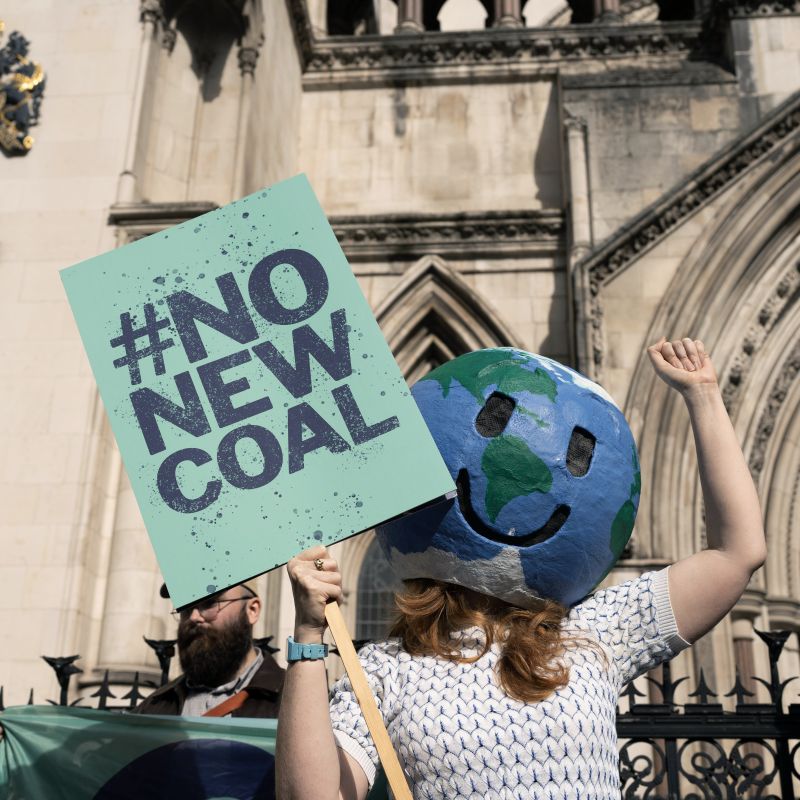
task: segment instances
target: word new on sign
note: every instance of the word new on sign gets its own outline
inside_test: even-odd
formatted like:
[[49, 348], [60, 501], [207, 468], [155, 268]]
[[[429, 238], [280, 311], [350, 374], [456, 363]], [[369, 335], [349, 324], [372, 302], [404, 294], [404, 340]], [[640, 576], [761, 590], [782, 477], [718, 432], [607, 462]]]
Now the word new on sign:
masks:
[[[234, 397], [252, 388], [246, 376], [225, 380], [225, 371], [252, 363], [253, 369], [270, 373], [297, 400], [312, 392], [311, 356], [335, 382], [345, 380], [352, 372], [348, 325], [344, 307], [330, 313], [330, 345], [307, 323], [292, 329], [293, 359], [289, 359], [270, 341], [263, 341], [196, 367], [196, 379], [189, 370], [173, 376], [180, 403], [147, 387], [136, 389], [129, 394], [135, 416], [151, 456], [167, 450], [159, 425], [160, 418], [195, 438], [213, 430], [200, 397], [201, 387], [218, 426], [223, 429], [274, 409], [269, 395], [236, 406]], [[289, 474], [303, 470], [305, 456], [321, 447], [339, 453], [369, 441], [399, 427], [395, 415], [370, 424], [364, 418], [349, 384], [336, 385], [330, 393], [344, 425], [338, 431], [305, 400], [289, 407], [281, 429], [286, 431], [285, 451], [276, 435], [263, 425], [250, 422], [231, 429], [219, 442], [215, 455], [220, 477], [238, 489], [256, 489], [270, 483], [283, 468], [285, 453]], [[251, 306], [265, 322], [281, 327], [305, 322], [322, 308], [329, 294], [328, 278], [321, 263], [308, 252], [298, 249], [283, 249], [259, 261], [251, 271], [247, 287]], [[225, 308], [214, 305], [186, 290], [175, 291], [165, 299], [181, 343], [191, 364], [209, 356], [196, 323], [201, 322], [239, 344], [250, 344], [259, 338], [257, 328], [233, 273], [226, 273], [215, 279]], [[166, 374], [163, 352], [176, 344], [171, 338], [161, 339], [160, 331], [169, 326], [169, 319], [158, 319], [152, 303], [144, 306], [145, 327], [135, 329], [129, 311], [119, 315], [123, 334], [110, 340], [111, 347], [124, 347], [125, 353], [113, 362], [115, 367], [128, 366], [132, 386], [141, 383], [139, 359], [152, 357], [156, 375]], [[157, 471], [157, 487], [162, 500], [175, 511], [192, 514], [214, 504], [223, 488], [221, 478], [209, 479], [201, 496], [187, 497], [178, 482], [179, 466], [188, 462], [200, 468], [212, 461], [212, 455], [200, 447], [184, 447], [166, 456]], [[282, 303], [270, 279], [275, 268], [284, 265], [292, 266], [304, 284], [306, 299], [300, 306], [291, 309]], [[263, 457], [263, 467], [256, 475], [246, 471], [237, 452], [237, 443], [250, 440]], [[135, 345], [140, 338], [148, 337], [148, 344], [140, 350]]]

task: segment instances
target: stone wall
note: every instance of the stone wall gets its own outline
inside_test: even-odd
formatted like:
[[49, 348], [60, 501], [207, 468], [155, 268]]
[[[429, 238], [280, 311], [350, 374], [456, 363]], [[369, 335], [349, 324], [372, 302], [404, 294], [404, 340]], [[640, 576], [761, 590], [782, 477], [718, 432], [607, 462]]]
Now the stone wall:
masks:
[[355, 88], [349, 91], [308, 91], [304, 96], [299, 159], [328, 214], [354, 213], [425, 212], [558, 208], [562, 203], [557, 91], [553, 78], [516, 83], [398, 85], [392, 88]]
[[569, 113], [586, 121], [590, 169], [592, 221], [595, 244], [600, 242], [674, 186], [736, 136], [742, 128], [737, 84], [731, 80], [699, 84], [684, 84], [678, 80], [650, 85], [597, 85], [595, 81], [584, 89], [579, 78], [567, 81], [564, 93], [564, 104]]
[[[772, 15], [768, 13], [762, 16], [735, 18], [731, 25], [731, 41], [732, 57], [739, 82], [748, 122], [753, 124], [767, 111], [773, 108], [798, 89], [800, 82], [800, 54], [796, 45], [800, 38], [800, 15], [776, 14]], [[770, 4], [766, 3], [764, 7], [769, 8]]]
[[25, 157], [1, 157], [3, 178], [0, 204], [0, 422], [3, 455], [0, 488], [2, 558], [0, 610], [0, 683], [6, 686], [5, 703], [26, 703], [29, 686], [34, 685], [38, 702], [55, 695], [55, 683], [39, 658], [42, 653], [60, 655], [78, 648], [79, 631], [92, 614], [93, 598], [85, 594], [85, 577], [98, 570], [98, 553], [87, 544], [103, 525], [99, 512], [107, 495], [106, 468], [93, 458], [104, 427], [94, 382], [58, 277], [58, 270], [112, 248], [115, 239], [106, 219], [123, 166], [141, 36], [138, 1], [126, 0], [116, 3], [33, 1], [4, 9], [6, 35], [16, 29], [30, 41], [30, 56], [45, 69], [47, 81], [39, 126], [30, 131], [37, 141]]

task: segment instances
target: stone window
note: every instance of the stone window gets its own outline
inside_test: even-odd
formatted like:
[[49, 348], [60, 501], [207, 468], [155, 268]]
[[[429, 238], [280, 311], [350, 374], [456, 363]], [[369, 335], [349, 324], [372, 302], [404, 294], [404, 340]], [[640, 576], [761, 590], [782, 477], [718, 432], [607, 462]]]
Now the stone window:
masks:
[[401, 584], [390, 567], [377, 541], [373, 539], [365, 555], [358, 578], [356, 611], [357, 617], [355, 639], [380, 639], [386, 636], [394, 611], [394, 593], [401, 588]]

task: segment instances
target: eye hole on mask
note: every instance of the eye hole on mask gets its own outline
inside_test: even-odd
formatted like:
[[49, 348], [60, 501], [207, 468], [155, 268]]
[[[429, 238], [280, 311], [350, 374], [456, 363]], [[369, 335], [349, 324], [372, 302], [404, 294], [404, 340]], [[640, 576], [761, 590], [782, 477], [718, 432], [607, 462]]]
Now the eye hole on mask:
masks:
[[591, 433], [584, 429], [576, 426], [573, 430], [568, 447], [567, 454], [567, 470], [575, 477], [582, 477], [588, 472], [592, 459], [596, 443], [596, 439]]
[[486, 401], [475, 421], [476, 430], [484, 437], [496, 437], [504, 431], [513, 413], [516, 404], [515, 400], [499, 392], [494, 392]]

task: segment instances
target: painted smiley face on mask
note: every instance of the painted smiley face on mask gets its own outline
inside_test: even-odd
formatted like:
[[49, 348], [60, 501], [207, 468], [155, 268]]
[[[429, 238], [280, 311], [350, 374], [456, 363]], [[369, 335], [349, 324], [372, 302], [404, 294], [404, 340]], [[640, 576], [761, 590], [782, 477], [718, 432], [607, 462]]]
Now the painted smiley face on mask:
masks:
[[631, 535], [640, 493], [640, 476], [634, 439], [622, 414], [604, 390], [580, 374], [549, 359], [508, 347], [470, 353], [442, 365], [416, 384], [412, 392], [458, 488], [458, 499], [398, 519], [378, 528], [378, 537], [395, 571], [403, 579], [425, 577], [455, 583], [527, 608], [546, 597], [570, 606], [586, 596], [614, 566]]

